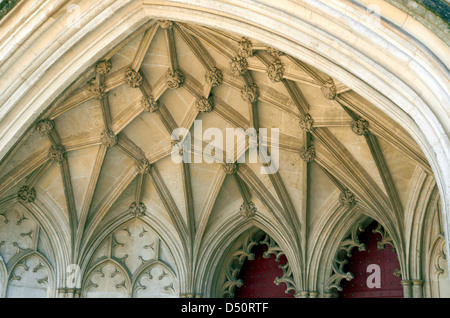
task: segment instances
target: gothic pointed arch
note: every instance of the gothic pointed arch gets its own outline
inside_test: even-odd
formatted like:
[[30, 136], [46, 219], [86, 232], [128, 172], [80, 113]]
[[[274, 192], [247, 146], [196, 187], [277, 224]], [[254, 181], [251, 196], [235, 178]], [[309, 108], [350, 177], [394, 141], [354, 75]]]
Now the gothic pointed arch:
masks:
[[[226, 255], [245, 232], [256, 227], [269, 235], [287, 257], [298, 297], [328, 296], [330, 283], [338, 281], [342, 268], [335, 255], [352, 231], [352, 226], [366, 216], [379, 222], [394, 241], [408, 296], [432, 296], [446, 291], [430, 282], [433, 265], [424, 259], [433, 254], [438, 264], [439, 235], [443, 235], [449, 255], [450, 178], [448, 73], [449, 49], [442, 32], [436, 32], [437, 19], [429, 26], [417, 11], [404, 9], [397, 0], [376, 1], [382, 11], [377, 14], [363, 1], [290, 0], [279, 2], [248, 0], [244, 7], [237, 1], [209, 1], [99, 0], [47, 1], [41, 2], [21, 1], [6, 15], [1, 11], [0, 86], [0, 250], [9, 276], [9, 263], [32, 251], [39, 252], [54, 267], [57, 294], [66, 298], [85, 294], [80, 283], [74, 289], [68, 278], [73, 272], [98, 280], [104, 275], [127, 276], [119, 294], [133, 296], [135, 274], [148, 267], [145, 284], [151, 284], [152, 264], [168, 265], [178, 284], [175, 293], [182, 297], [215, 297], [217, 282]], [[124, 226], [141, 222], [160, 239], [163, 259], [151, 258], [146, 232], [134, 250]], [[107, 267], [94, 275], [90, 270], [108, 259]], [[37, 240], [36, 231], [24, 228], [31, 221], [40, 232]], [[434, 275], [442, 287], [444, 275]], [[133, 226], [136, 236], [143, 234]]]
[[[223, 261], [217, 278], [216, 297], [233, 298], [237, 295], [243, 297], [257, 298], [264, 297], [283, 297], [283, 294], [292, 296], [296, 293], [297, 289], [291, 268], [285, 254], [275, 241], [267, 234], [263, 231], [257, 228], [253, 228], [243, 233], [230, 248]], [[256, 272], [247, 266], [254, 261], [256, 256], [259, 263], [264, 263], [263, 269]], [[248, 292], [244, 289], [245, 283], [261, 285], [255, 289], [251, 286]], [[247, 277], [243, 277], [241, 272], [243, 267], [249, 270]], [[279, 270], [277, 275], [273, 270], [276, 263]], [[279, 285], [278, 294], [272, 291]], [[262, 277], [254, 280], [253, 276]], [[265, 263], [263, 258], [270, 261]], [[254, 292], [259, 289], [259, 294]]]

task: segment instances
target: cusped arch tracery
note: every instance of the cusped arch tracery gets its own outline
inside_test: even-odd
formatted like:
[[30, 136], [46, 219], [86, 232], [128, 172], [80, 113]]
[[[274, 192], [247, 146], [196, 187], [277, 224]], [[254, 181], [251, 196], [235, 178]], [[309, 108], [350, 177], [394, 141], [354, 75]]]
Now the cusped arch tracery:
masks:
[[[344, 237], [337, 248], [332, 262], [329, 279], [325, 280], [324, 291], [324, 296], [329, 297], [337, 297], [341, 295], [344, 297], [350, 297], [348, 290], [354, 290], [371, 291], [366, 295], [376, 295], [385, 297], [392, 294], [392, 297], [403, 297], [403, 290], [400, 281], [403, 275], [399, 259], [398, 252], [395, 248], [393, 240], [381, 224], [371, 218], [363, 215], [351, 228]], [[362, 282], [361, 279], [366, 276], [366, 269], [361, 267], [369, 264], [367, 271], [373, 273], [367, 277], [367, 281]], [[363, 235], [366, 241], [370, 236], [370, 247], [359, 240]], [[353, 254], [358, 254], [359, 263], [354, 265], [353, 258]], [[358, 269], [362, 272], [354, 273], [348, 269], [353, 267]], [[354, 287], [353, 281], [356, 280], [361, 283], [361, 287], [358, 286]], [[358, 298], [364, 296], [364, 292], [357, 295]], [[398, 266], [395, 269], [391, 268], [396, 262]], [[398, 285], [391, 285], [393, 279]], [[376, 254], [379, 259], [372, 259]], [[376, 280], [375, 286], [371, 283]], [[361, 255], [365, 255], [363, 260]], [[348, 260], [352, 260], [351, 265]], [[347, 294], [342, 294], [345, 290]], [[375, 273], [373, 270], [380, 271]], [[384, 256], [388, 256], [387, 260]], [[363, 265], [359, 265], [362, 261]]]
[[20, 197], [18, 202], [15, 200], [4, 200], [0, 204], [0, 253], [2, 272], [0, 297], [20, 297], [20, 295], [27, 294], [31, 297], [43, 298], [46, 297], [55, 297], [56, 293], [56, 286], [58, 279], [57, 275], [60, 258], [60, 251], [54, 251], [52, 242], [54, 242], [52, 238], [47, 234], [46, 228], [48, 220], [40, 220], [35, 215], [40, 208], [33, 202], [22, 203]]
[[247, 262], [255, 260], [255, 253], [254, 255], [255, 246], [266, 246], [263, 255], [264, 260], [274, 257], [275, 262], [280, 264], [278, 266], [282, 271], [282, 275], [276, 277], [272, 283], [277, 286], [283, 285], [285, 294], [292, 294], [296, 292], [296, 283], [293, 276], [292, 270], [288, 261], [280, 262], [281, 258], [285, 259], [285, 254], [276, 241], [263, 231], [257, 228], [253, 228], [248, 230], [239, 237], [230, 249], [222, 264], [222, 268], [217, 269], [222, 273], [218, 277], [216, 289], [216, 297], [233, 298], [236, 296], [236, 289], [243, 287], [244, 282], [240, 276], [242, 266]]
[[24, 255], [13, 263], [9, 273], [6, 295], [7, 298], [14, 298], [21, 297], [25, 294], [32, 298], [48, 298], [56, 296], [56, 281], [55, 272], [53, 268], [46, 258], [40, 253], [35, 251], [31, 251]]
[[[177, 267], [169, 251], [155, 231], [144, 221], [138, 218], [133, 218], [118, 226], [100, 242], [93, 244], [96, 248], [93, 253], [87, 253], [91, 255], [89, 265], [83, 276], [82, 294], [85, 298], [91, 296], [112, 297], [117, 294], [126, 297], [179, 297], [179, 278], [172, 269]], [[106, 263], [106, 274], [102, 270]], [[118, 274], [123, 280], [116, 278]], [[101, 283], [93, 281], [93, 279]]]

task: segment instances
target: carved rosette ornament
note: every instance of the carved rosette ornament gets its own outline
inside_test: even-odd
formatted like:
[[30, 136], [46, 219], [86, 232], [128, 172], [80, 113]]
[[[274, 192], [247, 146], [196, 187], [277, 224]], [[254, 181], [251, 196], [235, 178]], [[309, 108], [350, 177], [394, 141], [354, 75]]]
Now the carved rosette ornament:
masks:
[[246, 58], [239, 56], [232, 58], [232, 59], [229, 64], [230, 67], [233, 74], [237, 76], [238, 76], [247, 72], [249, 66]]
[[360, 136], [366, 135], [369, 131], [368, 126], [369, 128], [369, 123], [365, 120], [361, 118], [359, 118], [351, 123], [351, 127], [354, 133]]
[[61, 163], [65, 160], [65, 152], [66, 154], [65, 148], [61, 145], [54, 146], [52, 145], [49, 152], [49, 157], [53, 160], [55, 160]]
[[157, 111], [159, 109], [160, 105], [159, 100], [155, 100], [153, 97], [153, 96], [148, 97], [150, 98], [142, 97], [141, 101], [141, 105], [144, 110], [144, 111], [153, 113]]
[[136, 202], [133, 202], [130, 206], [128, 212], [133, 216], [137, 218], [140, 217], [144, 216], [146, 212], [146, 207], [144, 203], [142, 202], [141, 201], [138, 205]]
[[22, 186], [19, 191], [18, 194], [18, 198], [21, 202], [26, 203], [30, 203], [34, 202], [36, 195], [35, 189], [34, 188], [30, 188], [27, 186]]
[[214, 100], [213, 95], [210, 95], [208, 98], [202, 97], [196, 101], [196, 107], [199, 112], [203, 112], [208, 113], [212, 111], [214, 107]]
[[249, 218], [255, 215], [256, 211], [257, 211], [256, 207], [253, 202], [252, 203], [251, 201], [246, 204], [245, 202], [241, 205], [240, 210], [240, 214], [245, 218]]
[[109, 148], [110, 147], [112, 147], [116, 145], [118, 141], [118, 137], [110, 130], [102, 132], [101, 137], [101, 141], [103, 145]]
[[266, 49], [268, 53], [274, 57], [276, 57], [277, 58], [285, 55], [285, 53], [276, 49], [271, 47], [267, 47]]
[[249, 85], [251, 86], [245, 85], [241, 90], [241, 98], [245, 101], [252, 103], [257, 101], [259, 97], [259, 89], [257, 85], [255, 84]]
[[160, 20], [157, 22], [160, 27], [164, 29], [172, 28], [173, 26], [173, 22], [169, 20]]
[[183, 85], [185, 78], [183, 72], [179, 70], [172, 71], [169, 69], [167, 73], [167, 86], [171, 89], [175, 89], [179, 88]]
[[309, 132], [311, 132], [313, 127], [314, 121], [312, 117], [308, 114], [303, 118], [303, 119], [299, 121], [299, 125], [302, 130]]
[[51, 133], [54, 130], [55, 126], [54, 121], [49, 119], [45, 119], [40, 121], [39, 121], [37, 125], [36, 126], [36, 131], [41, 134], [43, 135], [47, 135]]
[[146, 174], [150, 173], [152, 167], [147, 158], [144, 158], [139, 161], [137, 166], [137, 170], [139, 174]]
[[143, 78], [141, 74], [137, 71], [136, 71], [132, 68], [130, 67], [126, 69], [125, 76], [125, 84], [132, 88], [136, 88], [140, 87], [143, 83]]
[[110, 72], [112, 68], [112, 64], [110, 60], [101, 60], [96, 64], [95, 69], [96, 73], [104, 75], [109, 73]]
[[258, 148], [260, 143], [259, 136], [259, 132], [255, 130], [254, 130], [247, 134], [248, 135], [248, 139], [249, 149], [253, 149]]
[[325, 98], [331, 100], [335, 99], [336, 95], [336, 87], [333, 80], [329, 80], [322, 85], [321, 90]]
[[228, 175], [232, 175], [236, 173], [237, 173], [238, 169], [239, 168], [237, 163], [225, 163], [224, 165], [223, 163], [223, 168], [226, 174]]
[[104, 85], [99, 84], [96, 78], [92, 78], [87, 84], [88, 85], [87, 88], [90, 93], [97, 99], [101, 99], [105, 96], [106, 92], [106, 89]]
[[211, 70], [207, 71], [205, 75], [205, 79], [206, 83], [212, 86], [212, 87], [216, 87], [223, 83], [223, 74], [221, 70], [215, 67], [214, 66]]
[[248, 38], [244, 37], [239, 41], [238, 42], [238, 52], [237, 50], [238, 56], [240, 56], [246, 58], [250, 57], [254, 55], [253, 45], [251, 41]]
[[316, 155], [315, 148], [314, 146], [310, 146], [306, 149], [304, 149], [300, 151], [300, 157], [306, 162], [311, 162], [315, 159]]
[[347, 208], [351, 208], [352, 207], [356, 204], [356, 200], [354, 195], [350, 190], [346, 189], [344, 189], [341, 193], [339, 197], [339, 199], [341, 206], [343, 206]]
[[278, 59], [268, 67], [267, 71], [269, 79], [273, 82], [279, 82], [283, 79], [284, 73], [284, 66], [280, 60]]

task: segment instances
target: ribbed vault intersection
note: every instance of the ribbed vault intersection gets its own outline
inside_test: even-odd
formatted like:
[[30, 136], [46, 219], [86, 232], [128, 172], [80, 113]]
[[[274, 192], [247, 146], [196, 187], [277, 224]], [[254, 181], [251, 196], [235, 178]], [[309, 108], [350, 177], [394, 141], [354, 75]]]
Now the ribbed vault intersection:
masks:
[[[161, 262], [177, 279], [181, 294], [211, 293], [216, 287], [204, 292], [199, 281], [211, 274], [204, 273], [224, 255], [213, 255], [210, 250], [225, 251], [235, 239], [253, 225], [264, 230], [277, 241], [289, 260], [297, 292], [312, 290], [310, 281], [324, 279], [311, 265], [312, 259], [319, 262], [324, 242], [343, 239], [352, 226], [342, 220], [354, 220], [364, 214], [382, 223], [393, 238], [405, 275], [409, 276], [406, 236], [412, 228], [405, 220], [416, 212], [406, 208], [437, 192], [430, 167], [416, 143], [400, 126], [343, 84], [298, 59], [258, 41], [202, 26], [172, 21], [151, 21], [144, 30], [136, 33], [114, 48], [71, 85], [45, 112], [0, 165], [0, 194], [4, 207], [14, 210], [16, 204], [44, 211], [45, 227], [58, 226], [45, 234], [50, 241], [58, 240], [64, 248], [56, 252], [44, 247], [53, 267], [59, 271], [67, 264], [79, 264], [87, 277], [91, 277], [103, 258], [115, 259], [120, 265], [129, 261], [113, 253], [125, 243], [114, 241], [115, 233], [125, 224], [139, 218], [147, 231], [154, 231], [161, 240]], [[277, 130], [279, 139], [270, 134], [257, 142], [248, 135], [243, 148], [234, 140], [235, 151], [246, 151], [245, 162], [226, 162], [224, 148], [228, 141], [227, 130], [252, 129], [259, 132], [264, 128]], [[274, 173], [262, 174], [263, 158], [250, 162], [249, 152], [265, 145], [269, 151], [268, 156], [279, 153], [279, 162]], [[208, 130], [220, 130], [226, 139], [213, 141], [208, 139]], [[109, 236], [114, 243], [109, 254], [98, 256]], [[142, 265], [127, 268], [132, 278], [148, 263], [141, 257]], [[173, 149], [182, 150], [183, 162], [173, 161]], [[417, 187], [429, 187], [420, 194], [414, 192]], [[85, 288], [96, 286], [86, 278]], [[202, 162], [195, 162], [194, 156], [201, 156]], [[183, 134], [172, 137], [178, 128]], [[202, 144], [196, 143], [201, 131]], [[136, 256], [145, 250], [135, 249]]]

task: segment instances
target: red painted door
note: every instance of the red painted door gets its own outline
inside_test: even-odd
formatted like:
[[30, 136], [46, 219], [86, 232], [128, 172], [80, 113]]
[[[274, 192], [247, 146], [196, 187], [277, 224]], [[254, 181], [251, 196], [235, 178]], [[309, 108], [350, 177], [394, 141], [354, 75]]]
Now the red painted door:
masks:
[[403, 289], [400, 283], [401, 278], [395, 275], [400, 269], [400, 265], [395, 251], [392, 245], [386, 244], [383, 249], [378, 250], [377, 243], [382, 240], [381, 234], [372, 232], [378, 227], [378, 222], [373, 222], [360, 234], [359, 239], [361, 243], [365, 243], [366, 247], [366, 251], [358, 251], [357, 247], [352, 250], [352, 257], [348, 259], [349, 263], [344, 267], [344, 271], [353, 273], [354, 277], [351, 281], [342, 280], [341, 285], [343, 291], [338, 295], [343, 298], [403, 298]]
[[272, 253], [270, 258], [266, 259], [263, 258], [263, 253], [268, 249], [267, 245], [260, 244], [254, 247], [251, 252], [255, 254], [255, 260], [246, 260], [241, 269], [239, 277], [243, 282], [243, 286], [235, 289], [235, 298], [294, 298], [294, 291], [292, 291], [288, 294], [285, 293], [286, 288], [286, 284], [282, 283], [278, 286], [274, 283], [275, 277], [282, 277], [283, 273], [283, 270], [279, 268], [279, 265], [284, 265], [287, 261], [286, 257], [283, 255], [280, 259], [279, 263], [275, 261], [275, 255]]

